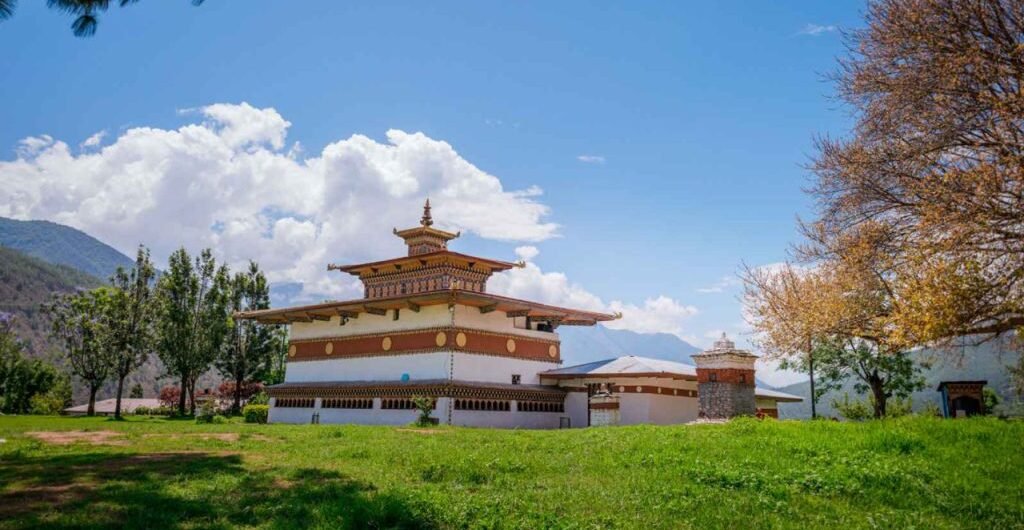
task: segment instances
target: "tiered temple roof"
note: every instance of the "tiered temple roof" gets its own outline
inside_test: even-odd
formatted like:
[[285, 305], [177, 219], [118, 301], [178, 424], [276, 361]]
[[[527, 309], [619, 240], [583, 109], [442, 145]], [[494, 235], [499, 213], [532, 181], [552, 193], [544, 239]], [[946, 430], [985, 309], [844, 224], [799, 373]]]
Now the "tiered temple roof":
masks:
[[268, 323], [308, 322], [315, 320], [329, 320], [336, 315], [344, 319], [357, 318], [362, 314], [383, 315], [390, 309], [407, 309], [417, 312], [424, 306], [444, 304], [477, 307], [482, 314], [500, 310], [511, 317], [528, 317], [536, 321], [547, 321], [555, 325], [588, 325], [615, 319], [618, 315], [564, 308], [486, 293], [486, 282], [493, 273], [512, 269], [520, 264], [468, 255], [447, 250], [447, 242], [461, 235], [434, 228], [428, 199], [419, 226], [404, 230], [393, 230], [394, 234], [402, 238], [408, 247], [408, 256], [354, 265], [328, 265], [328, 270], [337, 270], [358, 276], [364, 285], [364, 297], [360, 299], [239, 313], [239, 318], [248, 318]]

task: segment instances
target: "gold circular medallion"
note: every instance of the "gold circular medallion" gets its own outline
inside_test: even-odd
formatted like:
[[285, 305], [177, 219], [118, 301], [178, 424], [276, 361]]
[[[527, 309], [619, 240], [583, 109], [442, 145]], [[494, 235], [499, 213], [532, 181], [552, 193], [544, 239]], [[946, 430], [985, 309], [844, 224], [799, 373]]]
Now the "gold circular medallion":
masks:
[[392, 345], [392, 339], [389, 337], [384, 337], [382, 341], [382, 348], [384, 351], [388, 351], [391, 349]]
[[465, 333], [459, 332], [456, 337], [456, 343], [461, 349], [461, 347], [465, 347], [467, 343], [467, 337]]
[[557, 356], [558, 352], [557, 347], [554, 345], [549, 345], [548, 352], [549, 357], [554, 358]]
[[620, 394], [621, 392], [625, 392], [625, 387], [621, 386], [620, 385], [619, 390]]
[[641, 391], [642, 393], [642, 387], [640, 386], [636, 386], [636, 392], [640, 393]]
[[327, 355], [331, 355], [334, 349], [333, 342], [327, 342], [325, 345], [325, 352]]
[[289, 357], [293, 357], [295, 356], [297, 351], [297, 347], [294, 345], [290, 345], [288, 352]]
[[514, 340], [512, 339], [508, 339], [506, 343], [506, 348], [509, 353], [514, 353], [516, 349], [516, 344]]
[[445, 345], [447, 341], [447, 336], [445, 332], [441, 331], [436, 334], [435, 338], [435, 342], [436, 346], [441, 347]]

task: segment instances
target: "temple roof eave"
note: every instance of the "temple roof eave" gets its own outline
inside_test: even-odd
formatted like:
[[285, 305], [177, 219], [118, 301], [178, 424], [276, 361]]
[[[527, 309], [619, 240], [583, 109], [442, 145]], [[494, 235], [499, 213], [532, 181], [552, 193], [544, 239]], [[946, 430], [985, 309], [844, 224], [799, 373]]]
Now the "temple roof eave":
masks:
[[469, 262], [485, 266], [492, 272], [497, 272], [516, 268], [518, 264], [510, 262], [468, 255], [448, 250], [443, 250], [411, 256], [405, 256], [372, 262], [348, 265], [340, 265], [332, 264], [328, 265], [328, 270], [336, 270], [358, 276], [370, 269], [379, 269], [395, 265], [402, 266], [409, 264], [421, 264], [427, 261], [435, 261], [439, 263], [456, 261], [461, 262]]
[[241, 312], [235, 314], [235, 318], [256, 320], [261, 322], [282, 324], [294, 322], [310, 322], [316, 320], [328, 320], [334, 316], [357, 318], [364, 313], [382, 315], [389, 309], [417, 308], [424, 306], [447, 304], [455, 304], [476, 307], [483, 313], [494, 311], [504, 312], [510, 316], [527, 316], [537, 319], [557, 320], [560, 325], [593, 325], [601, 321], [615, 320], [619, 315], [563, 308], [491, 294], [457, 289], [446, 290], [391, 297], [350, 300], [275, 309]]

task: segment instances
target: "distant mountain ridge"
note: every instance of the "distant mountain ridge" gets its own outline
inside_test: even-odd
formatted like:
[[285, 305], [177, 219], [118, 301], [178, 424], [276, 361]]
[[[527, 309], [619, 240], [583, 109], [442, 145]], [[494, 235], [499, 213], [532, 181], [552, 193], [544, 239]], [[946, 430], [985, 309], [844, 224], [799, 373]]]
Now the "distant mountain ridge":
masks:
[[67, 226], [47, 221], [23, 221], [0, 217], [0, 246], [11, 248], [53, 264], [65, 265], [104, 280], [110, 277], [120, 267], [131, 268], [135, 262], [112, 247], [81, 231]]
[[663, 333], [644, 334], [626, 330], [611, 329], [601, 325], [590, 327], [562, 326], [557, 329], [561, 340], [563, 365], [568, 366], [627, 355], [633, 355], [671, 361], [693, 364], [691, 356], [701, 350], [674, 335]]

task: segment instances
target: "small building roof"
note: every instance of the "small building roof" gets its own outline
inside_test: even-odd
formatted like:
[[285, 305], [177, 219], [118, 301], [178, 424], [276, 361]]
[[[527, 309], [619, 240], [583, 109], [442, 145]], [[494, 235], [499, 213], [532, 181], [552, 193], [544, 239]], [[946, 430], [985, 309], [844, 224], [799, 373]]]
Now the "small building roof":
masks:
[[688, 364], [644, 357], [632, 356], [625, 356], [541, 372], [541, 377], [564, 378], [591, 377], [596, 376], [616, 376], [627, 375], [633, 377], [669, 377], [675, 379], [696, 380], [696, 368]]
[[967, 385], [980, 385], [982, 386], [987, 385], [988, 381], [986, 380], [950, 380], [948, 381], [941, 381], [937, 387], [935, 391], [942, 391], [943, 387], [954, 384]]
[[[161, 406], [160, 400], [153, 398], [122, 398], [121, 403], [123, 413], [130, 413], [139, 407], [144, 407], [153, 408]], [[100, 400], [95, 402], [95, 413], [100, 414], [113, 414], [116, 406], [116, 399], [112, 398], [110, 399]], [[63, 409], [65, 413], [74, 414], [79, 413], [83, 414], [87, 413], [88, 407], [88, 403]]]
[[328, 270], [337, 270], [357, 276], [372, 274], [395, 273], [448, 264], [471, 270], [478, 269], [490, 273], [503, 271], [518, 267], [515, 263], [474, 256], [444, 249], [431, 252], [409, 256], [405, 256], [372, 262], [348, 265], [342, 265], [328, 264]]
[[[663, 377], [681, 380], [697, 380], [696, 368], [691, 365], [679, 362], [636, 356], [623, 356], [615, 358], [546, 371], [539, 374], [542, 378], [568, 379], [594, 377]], [[783, 402], [796, 402], [803, 401], [802, 397], [759, 387], [755, 387], [755, 396]]]

